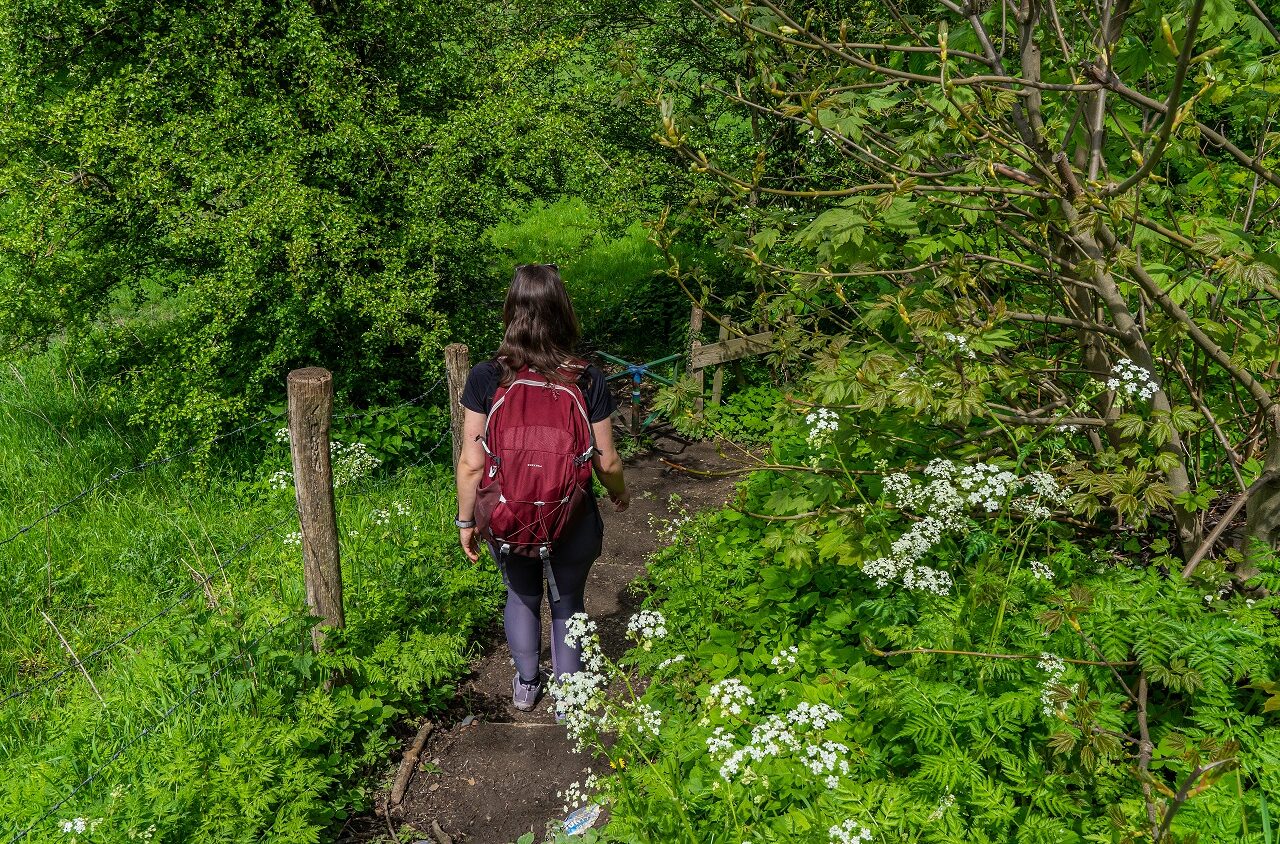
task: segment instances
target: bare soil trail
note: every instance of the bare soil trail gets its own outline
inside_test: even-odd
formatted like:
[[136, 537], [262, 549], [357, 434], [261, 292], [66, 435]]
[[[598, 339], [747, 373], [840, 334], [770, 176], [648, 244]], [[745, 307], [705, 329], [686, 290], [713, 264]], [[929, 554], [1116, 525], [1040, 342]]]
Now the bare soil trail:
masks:
[[[589, 757], [574, 753], [563, 727], [556, 724], [549, 694], [531, 713], [518, 712], [511, 704], [512, 667], [500, 621], [486, 636], [484, 651], [460, 685], [456, 707], [437, 720], [405, 797], [397, 828], [407, 826], [416, 832], [408, 841], [437, 842], [431, 831], [433, 822], [457, 844], [508, 844], [531, 830], [541, 839], [548, 822], [562, 818], [562, 800], [556, 794], [571, 783], [583, 781]], [[633, 503], [626, 513], [616, 513], [606, 499], [600, 502], [606, 528], [602, 555], [592, 567], [586, 594], [587, 613], [597, 622], [605, 654], [615, 659], [626, 650], [625, 626], [642, 599], [630, 586], [644, 572], [647, 557], [661, 545], [652, 522], [675, 515], [669, 504], [672, 494], [679, 495], [680, 506], [695, 512], [722, 506], [733, 488], [733, 477], [703, 477], [672, 470], [662, 458], [702, 472], [727, 466], [708, 442], [687, 444], [660, 437], [654, 450], [627, 461], [626, 472]], [[549, 617], [544, 604], [544, 668], [549, 671], [547, 643]]]

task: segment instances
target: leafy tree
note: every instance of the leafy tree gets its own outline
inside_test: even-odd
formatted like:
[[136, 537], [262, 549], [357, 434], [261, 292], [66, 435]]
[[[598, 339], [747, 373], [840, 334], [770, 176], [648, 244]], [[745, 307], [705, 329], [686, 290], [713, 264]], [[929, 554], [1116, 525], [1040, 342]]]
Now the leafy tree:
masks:
[[[1248, 536], [1272, 545], [1280, 538], [1280, 414], [1275, 385], [1280, 357], [1275, 215], [1280, 179], [1274, 168], [1273, 79], [1278, 67], [1274, 28], [1259, 10], [1241, 14], [1230, 4], [1109, 4], [1101, 11], [1030, 0], [1016, 7], [945, 4], [937, 16], [911, 6], [868, 7], [858, 26], [828, 24], [821, 13], [796, 14], [768, 1], [740, 9], [694, 3], [740, 34], [756, 72], [718, 90], [721, 97], [769, 126], [756, 143], [708, 154], [672, 105], [667, 108], [665, 141], [726, 189], [719, 207], [752, 212], [719, 217], [727, 238], [754, 264], [762, 297], [754, 316], [775, 328], [781, 358], [813, 357], [820, 363], [821, 402], [927, 416], [939, 424], [933, 444], [942, 451], [977, 436], [1006, 435], [1015, 454], [1028, 433], [1075, 425], [1073, 475], [1084, 511], [1142, 527], [1155, 514], [1170, 516], [1189, 575], [1240, 510], [1246, 511]], [[1125, 392], [1135, 378], [1151, 384], [1150, 396]]]
[[[58, 337], [68, 340], [140, 422], [157, 425], [168, 435], [205, 436], [278, 395], [283, 371], [304, 362], [331, 365], [354, 400], [372, 400], [412, 386], [437, 365], [441, 344], [456, 337], [490, 344], [492, 331], [471, 317], [500, 294], [485, 229], [542, 196], [591, 195], [604, 204], [635, 196], [637, 186], [665, 183], [644, 122], [595, 116], [618, 90], [606, 50], [552, 4], [328, 4], [269, 0], [218, 4], [16, 1], [0, 4], [0, 78], [9, 106], [0, 120], [0, 337], [8, 354]], [[641, 207], [661, 196], [661, 189], [639, 197]]]
[[[741, 143], [724, 144], [676, 97], [663, 102], [664, 137], [717, 192], [697, 208], [750, 268], [751, 288], [727, 288], [696, 265], [671, 267], [691, 297], [733, 314], [735, 331], [773, 330], [773, 362], [805, 377], [779, 418], [804, 441], [779, 435], [766, 465], [781, 474], [754, 482], [738, 505], [762, 520], [742, 541], [764, 552], [762, 583], [740, 587], [742, 620], [724, 614], [745, 672], [794, 634], [822, 655], [806, 688], [816, 695], [831, 682], [892, 701], [882, 714], [855, 694], [848, 705], [878, 724], [861, 751], [891, 769], [857, 780], [868, 793], [915, 783], [917, 796], [967, 789], [966, 823], [937, 840], [1097, 840], [1231, 840], [1232, 827], [1190, 803], [1238, 765], [1238, 830], [1247, 819], [1274, 748], [1274, 588], [1280, 528], [1280, 288], [1274, 215], [1280, 207], [1274, 120], [1278, 38], [1265, 10], [1250, 3], [1018, 3], [860, 4], [856, 11], [772, 2], [730, 5], [694, 0], [692, 4], [741, 40], [739, 71], [711, 91], [735, 112]], [[1025, 721], [1032, 698], [1010, 663], [1036, 658], [1049, 641], [1078, 667], [1074, 681], [1041, 656], [1046, 734]], [[1064, 481], [1070, 496], [1020, 500], [1044, 477]], [[689, 383], [667, 396], [673, 410], [694, 398]], [[715, 680], [728, 654], [695, 667]], [[919, 802], [886, 824], [927, 816]], [[867, 678], [860, 665], [904, 658]], [[1081, 807], [1114, 806], [1102, 825]], [[813, 582], [786, 595], [776, 583]], [[1042, 586], [1055, 571], [1068, 577], [1061, 586]], [[995, 724], [980, 737], [966, 723]], [[990, 499], [960, 500], [982, 488]]]

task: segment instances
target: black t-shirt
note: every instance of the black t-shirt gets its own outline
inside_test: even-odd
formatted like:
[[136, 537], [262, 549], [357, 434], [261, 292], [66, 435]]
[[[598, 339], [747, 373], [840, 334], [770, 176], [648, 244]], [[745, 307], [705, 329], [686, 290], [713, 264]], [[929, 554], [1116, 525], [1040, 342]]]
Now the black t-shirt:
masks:
[[[461, 399], [461, 404], [467, 409], [484, 414], [488, 413], [499, 383], [501, 368], [495, 360], [479, 362], [470, 370]], [[613, 412], [616, 406], [614, 398], [608, 389], [604, 373], [597, 367], [592, 365], [586, 368], [578, 384], [584, 396], [589, 420], [593, 423], [607, 419]]]

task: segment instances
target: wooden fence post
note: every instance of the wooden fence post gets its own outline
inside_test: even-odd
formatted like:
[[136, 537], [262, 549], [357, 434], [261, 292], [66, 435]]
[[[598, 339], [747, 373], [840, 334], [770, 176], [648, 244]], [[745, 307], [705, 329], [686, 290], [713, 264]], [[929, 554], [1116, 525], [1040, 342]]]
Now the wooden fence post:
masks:
[[448, 397], [452, 434], [453, 469], [457, 469], [463, 444], [463, 430], [464, 410], [460, 403], [461, 397], [470, 368], [469, 349], [465, 344], [455, 343], [445, 347], [445, 359]]
[[334, 392], [331, 372], [322, 368], [310, 367], [291, 371], [287, 378], [288, 417], [294, 478], [302, 539], [306, 596], [312, 614], [322, 619], [312, 630], [313, 649], [319, 653], [327, 627], [341, 628], [345, 626], [342, 583], [333, 489], [330, 447], [330, 431]]
[[692, 308], [690, 322], [690, 373], [693, 378], [698, 390], [698, 395], [695, 401], [694, 412], [701, 415], [704, 411], [705, 371], [701, 368], [694, 369], [693, 359], [697, 351], [702, 345], [700, 338], [704, 315], [702, 308], [695, 304]]
[[[724, 367], [722, 363], [716, 366], [713, 376], [713, 381], [711, 401], [712, 405], [718, 406], [721, 402], [724, 374]], [[718, 342], [723, 343], [729, 338], [729, 330], [728, 325], [722, 322], [718, 334]]]

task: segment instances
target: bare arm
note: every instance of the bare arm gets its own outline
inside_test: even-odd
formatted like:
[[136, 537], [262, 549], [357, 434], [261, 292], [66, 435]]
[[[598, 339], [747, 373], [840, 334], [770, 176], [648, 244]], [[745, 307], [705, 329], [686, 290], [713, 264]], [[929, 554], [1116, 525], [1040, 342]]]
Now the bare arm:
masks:
[[[485, 454], [478, 438], [484, 433], [485, 415], [467, 408], [464, 415], [463, 442], [459, 462], [456, 468], [456, 477], [458, 508], [458, 519], [469, 521], [474, 519], [474, 506], [476, 495], [485, 464]], [[468, 558], [475, 562], [479, 559], [479, 539], [475, 528], [460, 528], [460, 543]]]
[[596, 453], [593, 458], [593, 465], [596, 475], [605, 487], [618, 512], [626, 510], [630, 502], [630, 494], [626, 487], [623, 471], [623, 464], [614, 444], [611, 418], [607, 418], [592, 424], [593, 431], [596, 442]]

